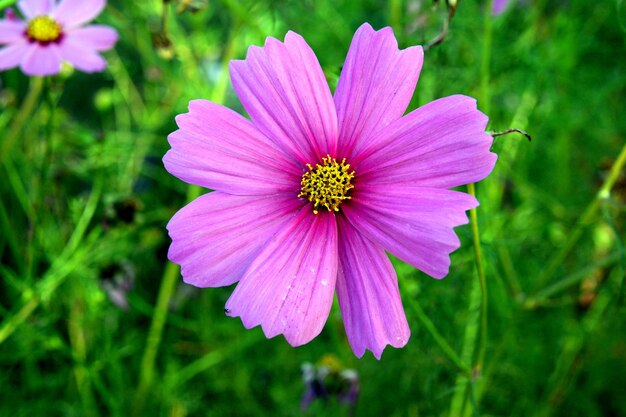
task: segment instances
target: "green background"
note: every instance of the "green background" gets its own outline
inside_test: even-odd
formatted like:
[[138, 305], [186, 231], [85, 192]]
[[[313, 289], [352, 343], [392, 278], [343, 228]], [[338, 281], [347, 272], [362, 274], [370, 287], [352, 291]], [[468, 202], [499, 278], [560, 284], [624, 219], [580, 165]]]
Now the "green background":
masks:
[[[452, 268], [446, 280], [434, 280], [411, 267], [394, 261], [412, 336], [405, 349], [387, 348], [379, 362], [368, 352], [361, 360], [353, 357], [336, 304], [322, 334], [305, 346], [292, 349], [281, 336], [267, 341], [259, 328], [245, 330], [239, 320], [223, 316], [223, 306], [233, 288], [197, 289], [182, 284], [177, 268], [167, 262], [166, 222], [189, 198], [205, 191], [185, 185], [164, 170], [161, 159], [168, 148], [166, 138], [191, 99], [207, 98], [244, 112], [230, 85], [226, 62], [244, 57], [248, 45], [262, 45], [266, 36], [282, 38], [288, 29], [300, 33], [315, 51], [333, 90], [354, 31], [365, 21], [377, 28], [392, 26], [401, 47], [428, 43], [439, 34], [449, 13], [445, 3], [418, 0], [370, 1], [127, 1], [111, 1], [96, 22], [116, 27], [121, 37], [115, 49], [104, 53], [110, 68], [93, 76], [66, 69], [58, 77], [29, 79], [17, 69], [0, 73], [0, 366], [0, 416], [240, 416], [244, 415], [467, 416], [626, 416], [626, 312], [624, 306], [624, 217], [626, 200], [624, 99], [626, 91], [626, 9], [621, 0], [514, 1], [503, 15], [491, 16], [486, 2], [460, 1], [444, 42], [426, 51], [423, 69], [410, 109], [445, 95], [464, 94], [478, 98], [479, 108], [490, 116], [489, 130], [524, 129], [532, 135], [532, 143], [517, 133], [496, 138], [492, 149], [500, 156], [493, 174], [476, 186], [481, 205], [477, 212], [487, 297], [485, 327], [481, 327], [481, 294], [470, 225], [457, 228], [463, 246], [452, 255]], [[332, 363], [332, 371], [351, 369], [359, 374], [360, 397], [352, 409], [333, 397], [300, 410], [303, 392], [301, 365]], [[112, 303], [107, 288], [125, 286], [126, 309]]]

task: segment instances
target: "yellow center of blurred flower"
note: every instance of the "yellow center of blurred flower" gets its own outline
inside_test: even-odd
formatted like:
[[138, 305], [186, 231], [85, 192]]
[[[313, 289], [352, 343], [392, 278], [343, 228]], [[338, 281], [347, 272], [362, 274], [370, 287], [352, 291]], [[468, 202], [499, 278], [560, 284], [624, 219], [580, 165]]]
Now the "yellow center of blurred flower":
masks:
[[29, 38], [35, 41], [45, 43], [53, 42], [60, 38], [62, 31], [61, 25], [48, 16], [37, 16], [29, 22], [26, 33]]
[[320, 207], [324, 207], [329, 211], [339, 211], [339, 207], [344, 200], [351, 199], [350, 192], [355, 186], [350, 183], [354, 176], [354, 170], [350, 170], [350, 164], [346, 164], [346, 160], [344, 157], [340, 163], [334, 158], [328, 156], [322, 159], [322, 164], [318, 164], [314, 167], [307, 163], [309, 171], [303, 174], [301, 182], [302, 187], [298, 197], [305, 197], [314, 205], [313, 210], [314, 214], [318, 214]]

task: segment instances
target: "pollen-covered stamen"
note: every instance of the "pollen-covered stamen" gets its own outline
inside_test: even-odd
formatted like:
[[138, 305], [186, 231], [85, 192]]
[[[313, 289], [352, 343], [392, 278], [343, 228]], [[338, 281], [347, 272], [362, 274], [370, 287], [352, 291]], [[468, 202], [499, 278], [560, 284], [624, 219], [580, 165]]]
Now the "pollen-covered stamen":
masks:
[[340, 162], [328, 155], [322, 159], [322, 164], [316, 164], [315, 168], [311, 164], [307, 164], [309, 171], [303, 174], [301, 182], [302, 187], [298, 197], [306, 197], [309, 201], [313, 203], [313, 212], [318, 215], [320, 207], [324, 207], [329, 211], [339, 211], [339, 207], [344, 200], [351, 199], [350, 193], [354, 186], [351, 182], [355, 174], [354, 170], [350, 170], [350, 164], [346, 164], [345, 158]]
[[57, 41], [62, 35], [62, 28], [60, 24], [50, 17], [45, 15], [44, 15], [33, 18], [29, 23], [26, 30], [26, 34], [30, 40], [44, 44], [46, 44]]

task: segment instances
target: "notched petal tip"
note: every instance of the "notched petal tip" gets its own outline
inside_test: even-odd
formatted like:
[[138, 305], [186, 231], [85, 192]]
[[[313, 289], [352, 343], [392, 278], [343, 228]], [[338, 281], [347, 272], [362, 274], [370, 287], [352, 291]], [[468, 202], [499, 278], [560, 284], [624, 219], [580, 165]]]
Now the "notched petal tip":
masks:
[[188, 106], [189, 113], [198, 113], [202, 111], [202, 107], [205, 106], [209, 105], [213, 103], [208, 100], [202, 99], [194, 99], [189, 101]]
[[424, 52], [424, 48], [420, 45], [415, 45], [402, 49], [399, 48], [397, 40], [395, 33], [392, 27], [386, 26], [376, 31], [369, 23], [364, 23], [359, 27], [355, 33], [354, 37], [356, 38], [359, 36], [369, 36], [383, 38], [388, 42], [391, 42], [399, 52], [403, 52], [414, 51], [418, 56], [415, 58], [421, 58], [423, 61]]
[[360, 33], [358, 32], [364, 31], [375, 32], [375, 31], [369, 22], [365, 22], [360, 26], [359, 27], [355, 33]]
[[382, 355], [385, 350], [388, 346], [393, 348], [400, 349], [404, 347], [408, 342], [410, 338], [410, 329], [405, 337], [401, 336], [397, 336], [395, 340], [390, 341], [374, 348], [371, 351], [373, 355], [377, 360], [381, 360]]
[[[425, 272], [426, 274], [435, 279], [440, 280], [446, 278], [449, 273], [450, 263], [450, 254], [448, 254], [447, 256], [448, 262], [448, 263], [444, 268], [442, 264], [441, 266], [441, 270], [432, 270], [428, 272]], [[458, 249], [457, 247], [455, 250]]]
[[284, 38], [284, 40], [285, 44], [295, 42], [302, 42], [306, 43], [306, 41], [301, 35], [296, 32], [289, 30], [286, 34]]
[[355, 346], [351, 346], [354, 354], [359, 360], [364, 356], [367, 351], [370, 351], [377, 360], [381, 360], [382, 355], [387, 347], [398, 349], [404, 348], [408, 342], [410, 338], [411, 334], [409, 329], [407, 329], [407, 334], [403, 336], [398, 336], [393, 340], [388, 340], [373, 346], [366, 347], [365, 345]]
[[310, 342], [322, 332], [323, 328], [316, 333], [312, 333], [306, 337], [302, 337], [302, 334], [293, 334], [285, 331], [281, 332], [274, 329], [268, 324], [244, 318], [240, 314], [233, 311], [237, 307], [227, 305], [224, 309], [225, 315], [231, 318], [239, 318], [245, 329], [250, 330], [259, 327], [261, 330], [265, 338], [272, 339], [278, 336], [283, 336], [285, 340], [290, 346], [295, 347], [302, 346]]

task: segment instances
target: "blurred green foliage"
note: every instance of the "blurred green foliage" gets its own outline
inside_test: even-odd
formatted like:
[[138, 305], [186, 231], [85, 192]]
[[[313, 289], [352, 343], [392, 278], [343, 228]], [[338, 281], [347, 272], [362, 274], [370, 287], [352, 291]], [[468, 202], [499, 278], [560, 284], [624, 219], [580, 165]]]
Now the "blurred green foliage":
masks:
[[[0, 416], [130, 416], [348, 415], [350, 408], [335, 401], [315, 401], [306, 412], [299, 408], [305, 390], [300, 366], [329, 358], [341, 368], [358, 372], [360, 389], [354, 416], [506, 415], [511, 416], [625, 416], [626, 332], [623, 279], [626, 261], [623, 253], [626, 174], [615, 170], [612, 192], [598, 194], [625, 143], [626, 39], [622, 1], [553, 0], [514, 1], [503, 15], [491, 17], [482, 2], [460, 1], [445, 41], [426, 52], [425, 63], [411, 108], [452, 93], [479, 97], [479, 107], [490, 115], [490, 129], [525, 128], [534, 138], [530, 143], [517, 134], [498, 137], [492, 149], [500, 156], [494, 174], [477, 186], [481, 205], [478, 212], [488, 291], [488, 326], [485, 367], [465, 376], [432, 337], [435, 331], [469, 367], [473, 362], [468, 343], [476, 329], [476, 276], [469, 225], [457, 229], [464, 245], [452, 256], [453, 267], [447, 279], [438, 282], [400, 262], [395, 262], [412, 337], [405, 349], [388, 348], [379, 362], [369, 353], [357, 360], [347, 344], [338, 308], [334, 307], [323, 334], [304, 347], [293, 349], [281, 337], [266, 341], [260, 329], [245, 330], [239, 320], [223, 317], [223, 306], [232, 288], [198, 290], [176, 282], [147, 394], [140, 402], [137, 395], [147, 339], [167, 261], [166, 221], [192, 196], [204, 191], [191, 189], [165, 171], [160, 160], [168, 148], [166, 136], [176, 128], [174, 120], [192, 98], [208, 98], [243, 112], [230, 86], [226, 62], [244, 57], [248, 45], [262, 45], [266, 36], [282, 38], [288, 29], [302, 34], [316, 52], [333, 89], [355, 29], [366, 20], [376, 28], [392, 25], [401, 47], [427, 43], [438, 35], [448, 14], [444, 2], [421, 0], [312, 1], [191, 0], [134, 2], [111, 0], [98, 21], [116, 27], [122, 38], [113, 51], [105, 53], [110, 66], [105, 73], [90, 75], [68, 70], [50, 80], [29, 79], [17, 70], [0, 73], [0, 226], [0, 366]], [[490, 66], [480, 66], [486, 51]]]

